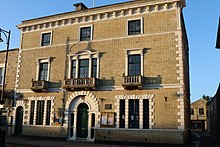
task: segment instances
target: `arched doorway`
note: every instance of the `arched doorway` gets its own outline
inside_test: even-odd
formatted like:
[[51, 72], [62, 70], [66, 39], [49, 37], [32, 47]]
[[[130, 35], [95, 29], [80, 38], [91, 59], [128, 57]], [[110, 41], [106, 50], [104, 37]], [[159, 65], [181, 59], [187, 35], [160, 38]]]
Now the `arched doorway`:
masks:
[[89, 108], [87, 104], [86, 103], [83, 103], [79, 104], [79, 105], [77, 109], [78, 113], [77, 111], [77, 137], [80, 138], [87, 138], [88, 136], [88, 110]]
[[89, 141], [93, 141], [95, 140], [93, 127], [98, 127], [99, 125], [99, 121], [98, 123], [100, 113], [99, 112], [99, 106], [98, 101], [95, 95], [92, 93], [88, 91], [78, 91], [73, 93], [67, 101], [66, 104], [66, 108], [70, 108], [66, 112], [65, 118], [63, 119], [68, 120], [64, 125], [68, 125], [68, 132], [67, 136], [69, 140], [74, 140], [81, 139]]
[[23, 108], [20, 106], [19, 106], [16, 111], [16, 115], [15, 130], [15, 135], [17, 136], [22, 135], [22, 130], [23, 116]]

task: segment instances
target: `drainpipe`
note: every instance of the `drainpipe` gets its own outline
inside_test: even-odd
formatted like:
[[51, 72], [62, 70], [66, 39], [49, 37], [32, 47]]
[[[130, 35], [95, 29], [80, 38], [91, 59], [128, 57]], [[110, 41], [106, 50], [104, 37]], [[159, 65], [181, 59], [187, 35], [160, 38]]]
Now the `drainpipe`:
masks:
[[[65, 80], [67, 77], [68, 62], [69, 47], [69, 42], [70, 40], [68, 36], [66, 40], [66, 46], [65, 57], [65, 61], [64, 76]], [[65, 106], [66, 102], [67, 92], [64, 88], [63, 91], [63, 112], [62, 116], [63, 114], [62, 118], [63, 117], [62, 121], [62, 125], [63, 127], [64, 123], [66, 123], [64, 119], [65, 117], [65, 108], [66, 110]]]

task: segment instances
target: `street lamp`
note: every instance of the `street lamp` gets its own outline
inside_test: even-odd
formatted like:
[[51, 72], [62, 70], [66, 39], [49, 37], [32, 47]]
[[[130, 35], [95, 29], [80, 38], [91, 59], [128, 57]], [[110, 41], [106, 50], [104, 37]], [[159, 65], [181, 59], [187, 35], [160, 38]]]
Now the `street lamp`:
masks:
[[[2, 130], [2, 120], [6, 118], [3, 118], [2, 115], [2, 110], [4, 102], [4, 95], [5, 87], [6, 71], [7, 66], [8, 54], [9, 47], [10, 35], [10, 30], [8, 31], [6, 31], [0, 28], [0, 42], [4, 42], [4, 41], [1, 37], [1, 33], [4, 34], [5, 37], [7, 41], [6, 44], [7, 48], [6, 46], [6, 55], [4, 69], [4, 74], [2, 86], [2, 92], [0, 100], [0, 145], [1, 147], [5, 147], [5, 136], [6, 130]], [[6, 124], [5, 125], [6, 127]]]
[[6, 44], [7, 48], [6, 46], [6, 54], [4, 68], [4, 73], [2, 85], [2, 92], [0, 100], [0, 104], [4, 104], [4, 93], [5, 87], [6, 73], [7, 64], [8, 56], [9, 45], [10, 37], [10, 30], [8, 31], [6, 31], [0, 28], [0, 42], [4, 42], [4, 41], [1, 37], [1, 33], [4, 34], [5, 37], [7, 41]]

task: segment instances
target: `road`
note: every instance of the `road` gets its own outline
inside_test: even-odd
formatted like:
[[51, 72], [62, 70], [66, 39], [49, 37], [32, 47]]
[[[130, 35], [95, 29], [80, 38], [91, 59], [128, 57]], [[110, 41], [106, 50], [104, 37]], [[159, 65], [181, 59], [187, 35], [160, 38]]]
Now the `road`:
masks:
[[16, 137], [16, 136], [8, 138], [5, 147], [22, 147], [26, 146], [37, 147], [89, 147], [136, 147], [144, 146], [151, 147], [220, 147], [220, 138], [215, 137], [208, 134], [204, 132], [198, 132], [200, 133], [194, 132], [193, 132], [191, 136], [191, 141], [189, 144], [185, 145], [177, 145], [157, 144], [146, 144], [142, 145], [130, 144], [113, 144], [95, 143], [79, 141], [70, 141], [60, 140], [48, 139], [36, 138], [20, 137]]

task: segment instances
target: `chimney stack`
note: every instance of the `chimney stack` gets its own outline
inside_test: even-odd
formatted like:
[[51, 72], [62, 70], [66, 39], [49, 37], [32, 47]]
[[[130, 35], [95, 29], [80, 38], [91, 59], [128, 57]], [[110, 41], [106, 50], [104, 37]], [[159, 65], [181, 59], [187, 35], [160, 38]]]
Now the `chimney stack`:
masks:
[[89, 9], [82, 3], [76, 3], [77, 4], [74, 4], [76, 12], [77, 11], [79, 11]]

